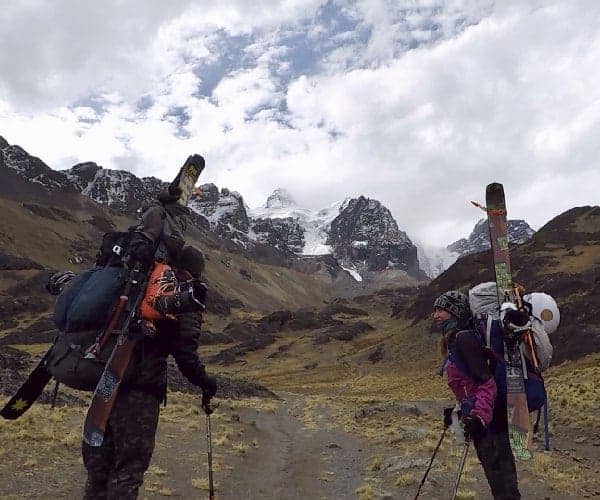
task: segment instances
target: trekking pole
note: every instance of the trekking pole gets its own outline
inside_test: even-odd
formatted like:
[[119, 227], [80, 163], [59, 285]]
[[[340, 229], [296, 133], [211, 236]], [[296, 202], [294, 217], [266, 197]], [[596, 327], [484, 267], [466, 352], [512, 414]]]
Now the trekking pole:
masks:
[[550, 451], [551, 449], [550, 443], [549, 428], [549, 420], [548, 403], [548, 399], [546, 396], [546, 400], [544, 406], [544, 422], [545, 444], [545, 451]]
[[449, 427], [445, 426], [441, 436], [434, 451], [432, 456], [428, 467], [422, 479], [414, 498], [415, 500], [419, 497], [421, 489], [425, 482], [429, 472], [430, 472], [434, 459], [440, 447], [445, 436], [446, 432]]
[[206, 430], [207, 444], [208, 464], [209, 486], [209, 499], [212, 500], [214, 499], [214, 487], [213, 478], [212, 455], [212, 439], [210, 417], [210, 415], [207, 411], [206, 416]]
[[462, 473], [466, 460], [470, 444], [470, 440], [466, 435], [465, 439], [464, 448], [460, 464], [459, 463], [459, 468], [457, 472], [452, 498], [452, 500], [455, 500], [457, 496], [460, 481]]
[[51, 404], [51, 408], [53, 409], [55, 408], [58, 392], [59, 387], [59, 383], [58, 379], [55, 379], [55, 384], [53, 392]]

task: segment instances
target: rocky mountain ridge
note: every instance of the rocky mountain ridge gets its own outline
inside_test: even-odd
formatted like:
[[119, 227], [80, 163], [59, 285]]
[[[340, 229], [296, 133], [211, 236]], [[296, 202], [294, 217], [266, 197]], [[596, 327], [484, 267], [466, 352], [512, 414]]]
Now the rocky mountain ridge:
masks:
[[[239, 193], [223, 188], [219, 190], [214, 184], [205, 184], [200, 187], [200, 194], [193, 197], [189, 205], [195, 215], [197, 225], [201, 226], [245, 249], [257, 244], [269, 246], [291, 258], [301, 255], [323, 255], [332, 254], [356, 281], [361, 281], [365, 275], [389, 271], [395, 276], [419, 280], [427, 279], [419, 267], [416, 248], [405, 233], [401, 231], [388, 209], [379, 202], [362, 196], [336, 203], [317, 212], [299, 207], [288, 192], [281, 189], [275, 190], [262, 207], [250, 211]], [[57, 189], [83, 194], [100, 204], [126, 214], [132, 214], [155, 198], [168, 184], [153, 177], [139, 178], [130, 172], [106, 169], [93, 162], [80, 163], [67, 170], [57, 172], [18, 146], [13, 146], [0, 137], [2, 166], [9, 168], [26, 180], [40, 184], [44, 189], [51, 192]]]
[[[421, 269], [431, 278], [435, 278], [441, 274], [456, 262], [460, 258], [469, 255], [489, 250], [490, 246], [488, 226], [487, 219], [482, 218], [477, 222], [468, 238], [462, 238], [445, 247], [424, 247], [418, 244], [418, 258]], [[515, 244], [523, 244], [531, 239], [535, 232], [524, 219], [508, 219], [508, 230], [509, 242]]]
[[[378, 201], [361, 196], [337, 202], [316, 212], [299, 206], [288, 191], [280, 188], [275, 190], [262, 206], [251, 209], [245, 205], [242, 195], [226, 188], [219, 188], [212, 183], [200, 186], [200, 195], [194, 196], [190, 202], [197, 224], [245, 249], [258, 243], [275, 249], [290, 258], [300, 255], [333, 255], [358, 282], [370, 274], [389, 271], [404, 273], [419, 280], [434, 278], [454, 263], [457, 258], [489, 249], [489, 239], [486, 219], [480, 219], [469, 236], [456, 241], [445, 248], [417, 248], [406, 234], [402, 231], [388, 209]], [[67, 170], [57, 172], [18, 146], [11, 145], [0, 136], [1, 164], [12, 169], [20, 176], [49, 190], [63, 190], [80, 193], [101, 204], [123, 213], [133, 213], [152, 201], [160, 191], [166, 188], [167, 183], [154, 177], [139, 178], [127, 171], [105, 169], [93, 162], [80, 163]], [[524, 220], [509, 220], [509, 238], [512, 243], [522, 243], [530, 239], [535, 232]]]
[[[459, 257], [491, 249], [487, 219], [482, 218], [476, 224], [469, 237], [460, 239], [451, 244], [446, 247], [448, 251], [458, 254]], [[508, 219], [508, 234], [510, 243], [521, 244], [529, 240], [536, 232], [531, 228], [527, 222], [521, 219]]]
[[116, 210], [124, 212], [133, 212], [154, 199], [158, 193], [165, 189], [166, 183], [154, 177], [139, 178], [130, 172], [126, 171], [105, 169], [92, 162], [85, 162], [74, 166], [68, 170], [62, 171], [73, 184], [78, 191], [101, 204], [107, 205]]

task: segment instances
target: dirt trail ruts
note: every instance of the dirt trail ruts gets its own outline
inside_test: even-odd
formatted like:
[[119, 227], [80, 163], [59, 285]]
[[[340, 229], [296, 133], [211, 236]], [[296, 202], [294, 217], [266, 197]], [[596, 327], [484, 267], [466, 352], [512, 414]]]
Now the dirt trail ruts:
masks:
[[[361, 485], [368, 453], [359, 440], [334, 426], [326, 408], [313, 404], [308, 411], [309, 400], [303, 396], [285, 395], [285, 399], [276, 403], [269, 401], [224, 401], [213, 417], [213, 448], [217, 499], [333, 499], [356, 498], [355, 490]], [[139, 499], [182, 498], [208, 498], [205, 415], [195, 410], [193, 401], [183, 400], [161, 415], [153, 458], [139, 493]], [[86, 475], [80, 456], [79, 443], [77, 438], [68, 448], [60, 449], [60, 455], [41, 457], [39, 448], [32, 457], [31, 448], [24, 446], [8, 461], [3, 457], [5, 468], [1, 475], [0, 498], [82, 498]], [[59, 433], [80, 433], [82, 413], [65, 412]], [[53, 412], [47, 407], [38, 418], [50, 418]]]
[[[322, 423], [317, 429], [307, 429], [301, 420], [305, 400], [290, 395], [274, 412], [256, 414], [249, 411], [240, 412], [241, 421], [250, 421], [250, 436], [257, 439], [259, 446], [251, 451], [240, 463], [236, 464], [229, 477], [223, 480], [219, 495], [220, 499], [287, 499], [328, 498], [332, 499], [355, 498], [355, 490], [360, 486], [364, 472], [363, 457], [367, 455], [359, 441], [338, 428], [327, 429]], [[312, 415], [322, 422], [327, 421], [328, 416], [324, 408], [312, 408]]]
[[[375, 498], [396, 499], [413, 498], [426, 464], [392, 473], [367, 468], [374, 455], [428, 459], [431, 453], [413, 439], [405, 438], [405, 448], [385, 442], [377, 444], [370, 441], [368, 446], [357, 437], [343, 431], [329, 413], [325, 402], [317, 398], [286, 394], [280, 402], [256, 400], [224, 401], [213, 417], [216, 499], [355, 499], [357, 488], [370, 484]], [[206, 452], [205, 417], [186, 396], [165, 410], [161, 417], [154, 456], [139, 495], [139, 499], [182, 498], [208, 498]], [[43, 446], [31, 444], [32, 421], [20, 430], [18, 420], [14, 425], [14, 444], [23, 443], [8, 453], [0, 451], [3, 463], [0, 473], [0, 498], [81, 498], [86, 475], [81, 462], [78, 442], [53, 443], [52, 453], [44, 452]], [[541, 452], [539, 463], [519, 463], [519, 485], [524, 499], [600, 497], [600, 489], [597, 477], [600, 436], [596, 433], [562, 429], [553, 440], [554, 450], [546, 462]], [[454, 477], [459, 455], [451, 455], [451, 437], [443, 446], [423, 491], [423, 498], [447, 499]], [[549, 467], [566, 480], [576, 467], [586, 469], [585, 484], [575, 485], [571, 494], [555, 489], [538, 475], [540, 467]], [[471, 450], [470, 465], [463, 476], [464, 488], [480, 499], [491, 498], [482, 470]], [[79, 435], [83, 413], [72, 410], [59, 415], [49, 431], [61, 439], [70, 431]], [[38, 405], [44, 408], [36, 418], [38, 422], [53, 422], [53, 411], [46, 405]], [[412, 475], [412, 483], [397, 482], [407, 475]]]

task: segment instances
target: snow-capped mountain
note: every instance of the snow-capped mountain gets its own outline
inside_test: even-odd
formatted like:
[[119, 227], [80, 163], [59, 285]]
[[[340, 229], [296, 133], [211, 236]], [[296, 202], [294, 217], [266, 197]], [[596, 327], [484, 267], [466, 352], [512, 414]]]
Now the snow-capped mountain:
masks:
[[199, 194], [194, 195], [190, 201], [189, 205], [192, 210], [205, 217], [210, 223], [212, 228], [221, 225], [226, 226], [229, 231], [238, 231], [242, 233], [247, 233], [249, 229], [250, 223], [246, 210], [242, 196], [236, 191], [231, 191], [226, 188], [219, 189], [214, 184], [210, 183], [199, 186]]
[[215, 187], [213, 196], [201, 198], [190, 205], [195, 211], [211, 220], [211, 224], [226, 223], [232, 231], [238, 231], [236, 238], [254, 241], [273, 246], [286, 253], [300, 255], [321, 255], [332, 254], [357, 281], [363, 280], [361, 274], [389, 270], [401, 271], [415, 277], [422, 277], [417, 257], [417, 250], [405, 233], [400, 230], [388, 209], [379, 202], [362, 196], [334, 203], [320, 211], [300, 207], [288, 191], [281, 188], [275, 190], [261, 206], [245, 211], [249, 220], [249, 230], [243, 216], [229, 220], [230, 214], [242, 210], [243, 204], [241, 197], [233, 201], [223, 196], [223, 190], [219, 195]]
[[52, 170], [43, 161], [36, 157], [30, 155], [20, 147], [16, 145], [9, 145], [7, 141], [0, 137], [0, 149], [2, 153], [0, 156], [0, 167], [5, 167], [10, 169], [20, 176], [49, 190], [65, 190], [75, 192], [76, 189], [64, 173]]
[[265, 204], [248, 211], [254, 222], [252, 228], [260, 242], [270, 242], [275, 240], [292, 252], [305, 255], [323, 255], [332, 253], [332, 247], [326, 243], [331, 223], [339, 214], [345, 202], [337, 202], [323, 209], [316, 211], [300, 207], [287, 190], [278, 187], [268, 198]]
[[134, 212], [144, 204], [156, 198], [157, 194], [166, 188], [168, 184], [154, 177], [139, 178], [127, 171], [105, 169], [92, 162], [82, 163], [74, 166], [70, 169], [62, 171], [53, 170], [38, 158], [30, 155], [20, 147], [15, 145], [10, 145], [0, 136], [0, 160], [4, 166], [11, 169], [20, 176], [43, 187], [49, 191], [67, 191], [73, 193], [78, 192], [87, 196], [93, 200], [117, 210], [127, 212]]
[[342, 263], [348, 263], [353, 266], [359, 271], [383, 271], [387, 269], [399, 269], [415, 277], [420, 274], [419, 264], [417, 256], [417, 249], [405, 233], [399, 229], [397, 224], [390, 211], [378, 201], [361, 196], [347, 201], [336, 218], [331, 223], [331, 227], [326, 243], [332, 247], [334, 256]]
[[[386, 272], [386, 279], [393, 280], [395, 276], [411, 276], [418, 279], [425, 278], [419, 267], [416, 248], [405, 233], [400, 230], [389, 210], [378, 201], [361, 196], [334, 203], [320, 210], [312, 210], [300, 207], [285, 189], [276, 189], [262, 206], [248, 210], [241, 195], [225, 188], [219, 189], [213, 184], [204, 184], [190, 201], [189, 205], [194, 214], [195, 224], [247, 249], [260, 244], [276, 248], [291, 258], [295, 256], [331, 255], [358, 281], [369, 275]], [[75, 194], [80, 193], [99, 203], [131, 215], [153, 200], [169, 184], [153, 177], [139, 178], [130, 172], [106, 169], [92, 162], [80, 163], [65, 171], [54, 171], [37, 158], [31, 156], [20, 147], [10, 145], [0, 137], [0, 166], [12, 169], [27, 180], [40, 184], [48, 192], [67, 190]]]

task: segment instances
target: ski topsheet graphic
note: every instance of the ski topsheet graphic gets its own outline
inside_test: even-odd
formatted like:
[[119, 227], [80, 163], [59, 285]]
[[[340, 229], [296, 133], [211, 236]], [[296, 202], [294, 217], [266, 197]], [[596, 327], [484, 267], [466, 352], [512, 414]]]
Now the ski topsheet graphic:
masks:
[[[510, 443], [515, 457], [521, 460], [528, 460], [532, 458], [532, 438], [531, 425], [525, 390], [523, 366], [519, 343], [513, 339], [506, 339], [504, 345], [506, 368], [508, 425]], [[508, 302], [517, 303], [517, 298], [512, 280], [508, 239], [507, 215], [505, 197], [502, 184], [492, 183], [486, 187], [486, 207], [496, 280], [499, 305]]]
[[0, 415], [6, 419], [13, 420], [18, 418], [24, 414], [33, 404], [42, 393], [47, 384], [51, 380], [52, 376], [46, 367], [46, 362], [50, 351], [49, 349], [36, 366], [27, 379], [21, 386], [13, 396], [0, 411]]
[[[129, 327], [136, 316], [145, 291], [151, 269], [141, 274], [133, 268], [128, 283], [129, 296], [123, 299], [126, 303], [122, 309], [124, 318], [117, 318], [115, 322], [118, 326], [116, 331], [117, 341], [93, 395], [84, 423], [83, 434], [83, 439], [88, 445], [97, 447], [102, 445], [107, 423], [118, 393], [118, 390], [135, 348], [143, 333], [131, 331]], [[204, 167], [204, 159], [198, 155], [193, 155], [188, 158], [170, 187], [171, 192], [175, 187], [180, 189], [179, 203], [185, 206], [190, 198], [193, 188]]]

